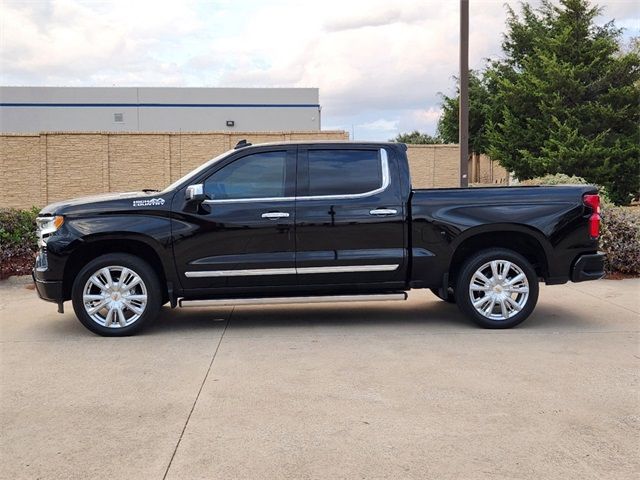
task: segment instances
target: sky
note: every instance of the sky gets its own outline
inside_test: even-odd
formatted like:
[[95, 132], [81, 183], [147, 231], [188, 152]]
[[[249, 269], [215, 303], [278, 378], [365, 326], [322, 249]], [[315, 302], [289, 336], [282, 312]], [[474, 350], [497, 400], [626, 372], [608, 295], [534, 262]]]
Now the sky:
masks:
[[[41, 86], [310, 87], [319, 87], [323, 129], [345, 129], [357, 140], [387, 140], [402, 132], [417, 130], [434, 134], [440, 112], [441, 94], [453, 94], [458, 67], [459, 0], [351, 0], [266, 0], [116, 0], [112, 1], [64, 0], [0, 0], [0, 85]], [[500, 45], [505, 27], [506, 0], [470, 0], [470, 67], [481, 68], [487, 58], [500, 57]], [[617, 27], [624, 27], [624, 41], [640, 35], [640, 2], [633, 0], [601, 0], [597, 3], [604, 8], [599, 24], [615, 18]], [[507, 0], [517, 10], [519, 2]]]

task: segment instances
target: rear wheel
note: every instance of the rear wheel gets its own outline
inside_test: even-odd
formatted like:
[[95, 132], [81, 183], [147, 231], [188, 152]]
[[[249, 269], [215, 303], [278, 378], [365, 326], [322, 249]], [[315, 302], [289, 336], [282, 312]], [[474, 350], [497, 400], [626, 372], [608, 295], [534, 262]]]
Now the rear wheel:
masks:
[[524, 321], [533, 311], [537, 302], [539, 288], [537, 275], [530, 263], [521, 255], [513, 251], [505, 249], [492, 249], [480, 252], [468, 259], [463, 265], [457, 280], [456, 290], [457, 294], [456, 300], [460, 310], [484, 328], [510, 328]]
[[156, 274], [148, 264], [137, 257], [127, 254], [108, 254], [97, 258], [87, 264], [76, 277], [72, 289], [72, 302], [77, 317], [84, 326], [95, 333], [105, 336], [125, 336], [135, 334], [157, 316], [162, 302], [162, 294]]

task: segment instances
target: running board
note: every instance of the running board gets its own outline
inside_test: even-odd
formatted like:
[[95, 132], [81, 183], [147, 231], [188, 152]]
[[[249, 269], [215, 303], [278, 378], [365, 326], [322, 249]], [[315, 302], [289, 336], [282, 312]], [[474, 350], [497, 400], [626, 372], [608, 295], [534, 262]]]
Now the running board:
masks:
[[183, 307], [203, 307], [226, 306], [261, 305], [286, 304], [294, 304], [352, 302], [377, 301], [398, 301], [407, 300], [407, 295], [405, 291], [400, 293], [384, 294], [341, 295], [329, 296], [282, 297], [248, 298], [218, 299], [189, 300], [182, 298], [178, 298], [178, 306]]

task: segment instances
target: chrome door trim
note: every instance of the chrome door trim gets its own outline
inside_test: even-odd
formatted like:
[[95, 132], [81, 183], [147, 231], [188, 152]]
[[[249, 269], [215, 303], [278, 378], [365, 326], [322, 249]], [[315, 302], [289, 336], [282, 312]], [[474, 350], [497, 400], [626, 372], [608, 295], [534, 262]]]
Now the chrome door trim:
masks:
[[399, 264], [388, 264], [384, 265], [358, 265], [336, 266], [314, 267], [283, 268], [261, 269], [229, 270], [193, 271], [189, 271], [185, 272], [185, 276], [189, 278], [220, 277], [253, 276], [278, 275], [307, 274], [347, 273], [393, 271], [399, 269]]
[[386, 265], [358, 265], [340, 266], [318, 267], [300, 267], [296, 268], [298, 274], [314, 274], [337, 273], [373, 272], [390, 271], [396, 270], [399, 266], [398, 264], [390, 264]]
[[389, 186], [391, 182], [387, 151], [383, 147], [380, 150], [380, 156], [382, 175], [382, 183], [379, 188], [366, 192], [355, 194], [331, 195], [300, 196], [286, 197], [241, 198], [239, 199], [209, 199], [203, 200], [202, 204], [248, 203], [253, 202], [271, 202], [286, 201], [309, 200], [330, 200], [351, 199], [364, 198], [378, 194], [386, 190]]
[[217, 277], [253, 276], [274, 275], [291, 275], [296, 274], [296, 268], [274, 268], [272, 269], [256, 269], [234, 270], [197, 271], [189, 271], [185, 272], [185, 277], [190, 278]]

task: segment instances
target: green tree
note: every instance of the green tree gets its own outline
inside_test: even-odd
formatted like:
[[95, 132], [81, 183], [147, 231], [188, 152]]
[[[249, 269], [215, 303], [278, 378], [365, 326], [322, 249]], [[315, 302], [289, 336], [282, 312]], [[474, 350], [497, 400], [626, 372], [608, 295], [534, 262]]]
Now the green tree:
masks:
[[639, 161], [640, 157], [640, 57], [636, 46], [625, 52], [620, 45], [621, 30], [616, 28], [612, 21], [600, 27], [593, 22], [602, 10], [585, 0], [561, 0], [557, 5], [545, 0], [537, 11], [525, 3], [519, 16], [508, 6], [507, 31], [502, 46], [505, 58], [490, 63], [483, 80], [490, 92], [485, 127], [487, 153], [522, 180], [555, 173], [581, 176], [589, 181], [605, 186], [616, 203], [627, 203], [640, 189]]
[[[469, 150], [471, 154], [479, 155], [487, 151], [488, 145], [486, 131], [487, 120], [491, 103], [490, 94], [487, 83], [481, 73], [470, 70], [469, 75]], [[450, 97], [443, 95], [442, 114], [439, 120], [437, 134], [445, 143], [458, 143], [459, 139], [459, 82], [456, 78], [457, 86], [455, 96]]]
[[437, 136], [432, 136], [425, 133], [421, 133], [416, 130], [409, 133], [405, 133], [399, 134], [394, 138], [389, 141], [410, 144], [439, 144], [443, 143], [441, 139]]

